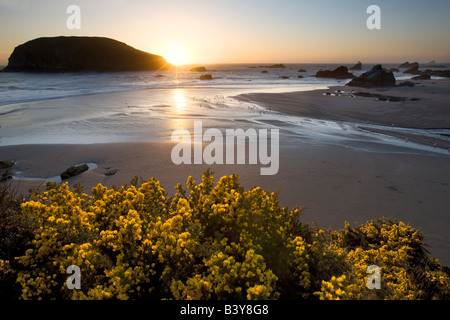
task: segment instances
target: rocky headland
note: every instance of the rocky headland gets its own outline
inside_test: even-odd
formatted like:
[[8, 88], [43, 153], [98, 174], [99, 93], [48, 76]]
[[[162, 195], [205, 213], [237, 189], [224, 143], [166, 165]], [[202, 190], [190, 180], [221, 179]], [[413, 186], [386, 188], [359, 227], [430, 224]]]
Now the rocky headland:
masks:
[[105, 72], [128, 71], [163, 70], [171, 69], [175, 67], [167, 62], [163, 57], [138, 50], [124, 43], [112, 39], [100, 37], [61, 37], [47, 37], [34, 39], [27, 42], [16, 47], [9, 58], [8, 65], [3, 71], [12, 72]]

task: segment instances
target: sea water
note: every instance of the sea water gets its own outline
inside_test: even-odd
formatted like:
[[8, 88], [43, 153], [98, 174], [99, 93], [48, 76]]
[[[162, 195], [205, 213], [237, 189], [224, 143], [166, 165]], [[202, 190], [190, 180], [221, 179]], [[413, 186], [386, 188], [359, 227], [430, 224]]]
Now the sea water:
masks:
[[[448, 156], [448, 151], [412, 143], [406, 144], [403, 140], [360, 130], [357, 123], [322, 120], [273, 112], [257, 104], [244, 102], [234, 98], [237, 94], [255, 92], [284, 92], [323, 89], [337, 85], [345, 85], [349, 80], [328, 79], [312, 77], [318, 70], [333, 70], [341, 64], [286, 64], [284, 68], [270, 68], [265, 65], [237, 64], [206, 65], [207, 72], [192, 72], [190, 66], [181, 67], [174, 71], [158, 71], [106, 73], [60, 73], [50, 74], [28, 73], [0, 73], [0, 146], [24, 144], [74, 144], [153, 141], [157, 140], [170, 141], [171, 132], [178, 129], [192, 129], [195, 120], [202, 120], [205, 126], [221, 129], [232, 128], [255, 128], [280, 128], [281, 140], [286, 136], [302, 143], [317, 144], [330, 144], [370, 151], [385, 152], [438, 153]], [[408, 80], [412, 76], [396, 72], [396, 80]], [[368, 64], [360, 71], [351, 71], [357, 76], [373, 67]], [[211, 74], [214, 80], [200, 80], [200, 74]], [[414, 130], [410, 133], [429, 135], [434, 133], [424, 130]], [[298, 72], [301, 67], [307, 72]], [[402, 128], [389, 128], [394, 131]], [[395, 65], [384, 65], [389, 68]]]

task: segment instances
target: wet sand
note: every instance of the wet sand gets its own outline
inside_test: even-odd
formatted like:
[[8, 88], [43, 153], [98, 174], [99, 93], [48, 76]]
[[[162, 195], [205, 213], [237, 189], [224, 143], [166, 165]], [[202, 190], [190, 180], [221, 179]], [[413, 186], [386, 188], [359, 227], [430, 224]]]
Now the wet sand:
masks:
[[[304, 92], [276, 93], [252, 93], [240, 95], [237, 98], [243, 101], [260, 104], [273, 111], [294, 115], [304, 116], [313, 118], [352, 122], [362, 124], [373, 124], [391, 127], [426, 129], [450, 129], [450, 79], [440, 79], [438, 80], [431, 80], [413, 81], [415, 87], [375, 88], [371, 89], [354, 87], [338, 86], [327, 89]], [[425, 144], [450, 149], [449, 136], [443, 136], [439, 138], [428, 139], [396, 133], [391, 135]], [[355, 92], [370, 94], [375, 94], [402, 98], [406, 101], [391, 102], [379, 101], [373, 97], [354, 96]], [[392, 134], [387, 131], [378, 131], [379, 133]]]

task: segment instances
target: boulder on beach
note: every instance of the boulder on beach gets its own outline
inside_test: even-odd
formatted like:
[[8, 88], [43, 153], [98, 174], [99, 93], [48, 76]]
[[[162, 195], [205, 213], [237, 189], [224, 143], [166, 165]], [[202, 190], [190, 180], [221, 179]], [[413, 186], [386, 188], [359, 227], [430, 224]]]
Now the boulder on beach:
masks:
[[120, 171], [117, 169], [115, 169], [107, 168], [107, 171], [103, 174], [106, 176], [111, 176], [116, 174]]
[[27, 42], [16, 47], [9, 58], [8, 64], [4, 71], [11, 72], [104, 72], [129, 71], [160, 70], [174, 69], [174, 66], [167, 62], [163, 57], [138, 50], [121, 42], [112, 39], [100, 37], [61, 37], [47, 37], [35, 39]]
[[369, 71], [364, 73], [360, 76], [350, 81], [346, 86], [359, 87], [384, 87], [395, 86], [396, 81], [394, 76], [392, 72], [388, 72], [384, 71], [381, 65], [376, 65]]
[[282, 79], [289, 79], [289, 77], [287, 76], [280, 76], [277, 78]]
[[413, 87], [416, 85], [413, 82], [409, 81], [405, 81], [400, 83], [397, 85], [400, 87]]
[[419, 68], [419, 64], [418, 62], [408, 63], [410, 62], [405, 62], [398, 66], [398, 68]]
[[195, 67], [191, 69], [190, 70], [190, 71], [195, 72], [204, 72], [208, 70], [204, 67], [202, 66], [199, 67]]
[[87, 171], [89, 168], [87, 164], [83, 164], [79, 165], [75, 165], [67, 169], [62, 173], [60, 175], [61, 179], [64, 180], [80, 174], [83, 172]]
[[322, 71], [318, 71], [315, 76], [317, 77], [324, 78], [330, 78], [345, 79], [349, 79], [354, 78], [353, 74], [348, 72], [348, 68], [344, 66], [341, 66], [331, 71], [329, 70]]
[[348, 69], [350, 70], [354, 70], [359, 71], [357, 70], [362, 70], [362, 65], [360, 61], [357, 61], [359, 62], [350, 68]]
[[300, 79], [305, 77], [301, 75], [298, 75], [298, 79], [299, 77]]
[[213, 79], [212, 75], [208, 74], [204, 75], [202, 75], [200, 76], [200, 80], [211, 80]]

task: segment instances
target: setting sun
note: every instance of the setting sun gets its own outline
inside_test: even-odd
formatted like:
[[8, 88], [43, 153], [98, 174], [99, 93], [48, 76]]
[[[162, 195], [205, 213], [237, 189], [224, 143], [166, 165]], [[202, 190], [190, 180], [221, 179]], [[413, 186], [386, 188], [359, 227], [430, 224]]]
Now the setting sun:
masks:
[[179, 45], [173, 45], [169, 47], [163, 55], [166, 60], [170, 63], [177, 66], [182, 65], [187, 63], [188, 59], [185, 48]]

